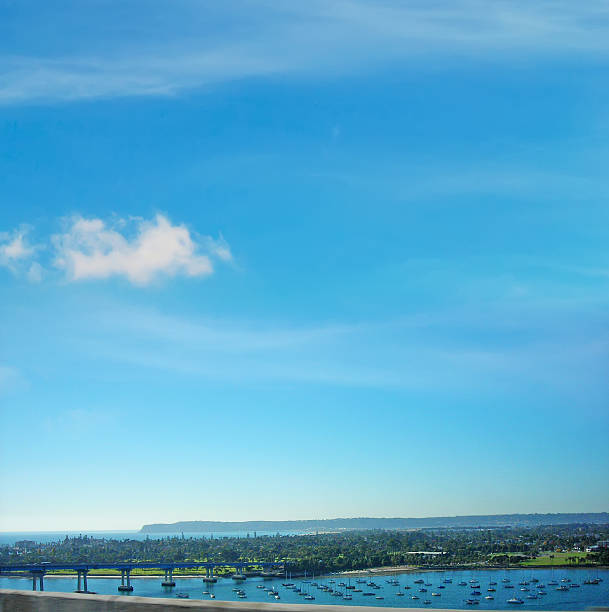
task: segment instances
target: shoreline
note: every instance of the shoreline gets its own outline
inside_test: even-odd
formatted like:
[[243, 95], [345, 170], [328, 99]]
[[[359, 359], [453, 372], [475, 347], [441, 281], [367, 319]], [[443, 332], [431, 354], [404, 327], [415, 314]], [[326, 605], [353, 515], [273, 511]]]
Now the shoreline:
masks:
[[464, 567], [458, 567], [426, 568], [410, 566], [404, 566], [382, 567], [358, 570], [348, 570], [331, 575], [350, 576], [363, 576], [372, 574], [377, 575], [389, 575], [415, 573], [438, 572], [477, 571], [515, 571], [564, 569], [577, 570], [604, 570], [609, 569], [609, 566], [590, 566], [582, 567], [566, 565], [556, 565], [552, 566], [544, 565], [536, 565], [538, 566], [515, 567], [516, 566], [504, 567], [495, 566], [491, 567], [478, 566]]
[[[593, 566], [581, 567], [565, 565], [558, 565], [552, 566], [541, 565], [537, 566], [517, 567], [462, 567], [424, 568], [413, 566], [399, 566], [379, 567], [357, 570], [348, 570], [341, 572], [325, 574], [320, 575], [319, 578], [329, 578], [335, 576], [351, 577], [392, 575], [401, 574], [439, 572], [478, 571], [484, 570], [489, 571], [515, 571], [564, 569], [588, 571], [609, 569], [609, 566]], [[96, 574], [88, 573], [88, 579], [109, 579], [120, 580], [121, 576], [117, 574]], [[164, 579], [164, 574], [153, 574], [139, 575], [130, 575], [130, 580], [151, 579]], [[63, 578], [77, 578], [77, 573], [54, 574], [47, 573], [44, 579]], [[180, 575], [174, 573], [174, 579], [203, 579], [205, 575], [197, 574], [190, 574]], [[217, 576], [218, 580], [231, 580], [230, 576], [223, 577]], [[299, 576], [294, 580], [301, 580], [311, 577]], [[30, 576], [14, 576], [10, 577], [26, 578]], [[283, 578], [275, 577], [274, 580], [282, 580]]]

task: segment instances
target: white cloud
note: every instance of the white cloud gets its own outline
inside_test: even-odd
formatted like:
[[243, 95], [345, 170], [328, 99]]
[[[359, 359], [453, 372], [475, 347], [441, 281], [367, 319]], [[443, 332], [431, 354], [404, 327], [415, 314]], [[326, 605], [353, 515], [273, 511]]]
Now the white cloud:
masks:
[[[486, 61], [492, 57], [569, 57], [585, 54], [593, 58], [609, 54], [608, 11], [602, 0], [538, 2], [523, 0], [458, 0], [441, 2], [372, 0], [310, 0], [305, 3], [270, 1], [253, 3], [228, 0], [220, 4], [183, 1], [160, 5], [150, 18], [128, 1], [122, 2], [120, 29], [115, 22], [117, 11], [95, 12], [91, 9], [64, 14], [54, 9], [55, 33], [44, 29], [45, 38], [57, 36], [56, 48], [65, 48], [64, 39], [69, 40], [73, 52], [39, 54], [26, 46], [16, 48], [15, 54], [0, 57], [0, 69], [4, 74], [0, 90], [0, 103], [16, 103], [28, 100], [70, 100], [116, 96], [171, 95], [186, 89], [238, 79], [275, 75], [340, 73], [366, 70], [385, 62], [427, 60], [434, 55], [443, 59], [467, 56]], [[83, 32], [115, 32], [111, 45], [101, 36], [78, 36], [78, 25]], [[28, 23], [11, 23], [13, 31], [38, 25], [28, 14]]]
[[208, 240], [208, 247], [209, 251], [219, 259], [225, 262], [230, 262], [233, 260], [232, 253], [230, 250], [230, 248], [222, 236], [217, 240], [210, 238]]
[[43, 269], [41, 265], [37, 262], [32, 262], [28, 270], [27, 275], [28, 280], [33, 283], [37, 283], [41, 282], [43, 274]]
[[34, 281], [39, 280], [42, 274], [42, 269], [39, 264], [30, 262], [36, 251], [37, 247], [30, 244], [27, 239], [29, 228], [25, 226], [11, 232], [0, 232], [0, 266], [7, 268], [16, 275], [26, 274], [29, 280]]
[[[56, 253], [55, 266], [65, 271], [68, 279], [75, 281], [123, 276], [136, 285], [147, 285], [161, 276], [173, 276], [204, 277], [213, 273], [212, 256], [226, 261], [231, 259], [230, 249], [223, 239], [217, 242], [210, 238], [202, 240], [208, 247], [206, 253], [201, 253], [201, 247], [185, 225], [174, 225], [164, 216], [159, 214], [152, 220], [148, 221], [140, 219], [127, 223], [122, 219], [110, 226], [99, 218], [88, 219], [77, 217], [72, 219], [66, 232], [53, 237]], [[133, 235], [129, 236], [123, 232], [131, 226], [136, 226]]]
[[20, 229], [10, 233], [4, 232], [0, 234], [0, 264], [7, 265], [31, 256], [34, 252], [34, 248], [28, 245], [25, 237], [27, 233], [27, 229]]

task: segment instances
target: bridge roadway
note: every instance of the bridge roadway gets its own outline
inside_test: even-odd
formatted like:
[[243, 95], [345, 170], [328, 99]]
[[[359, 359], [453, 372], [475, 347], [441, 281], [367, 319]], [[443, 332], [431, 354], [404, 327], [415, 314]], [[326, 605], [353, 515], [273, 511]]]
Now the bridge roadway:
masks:
[[4, 574], [25, 573], [31, 574], [33, 581], [31, 590], [36, 591], [38, 582], [40, 591], [44, 591], [44, 574], [59, 570], [70, 570], [77, 573], [77, 586], [76, 593], [88, 593], [87, 576], [91, 570], [110, 569], [121, 571], [121, 583], [118, 587], [119, 592], [130, 592], [134, 590], [131, 584], [131, 572], [135, 569], [157, 569], [165, 571], [165, 577], [161, 585], [174, 588], [173, 571], [177, 569], [191, 569], [206, 568], [206, 574], [203, 581], [216, 582], [213, 573], [214, 569], [220, 567], [232, 567], [240, 573], [251, 567], [272, 568], [284, 568], [285, 564], [281, 562], [145, 562], [120, 562], [118, 563], [64, 563], [56, 564], [52, 563], [0, 565], [0, 575]]

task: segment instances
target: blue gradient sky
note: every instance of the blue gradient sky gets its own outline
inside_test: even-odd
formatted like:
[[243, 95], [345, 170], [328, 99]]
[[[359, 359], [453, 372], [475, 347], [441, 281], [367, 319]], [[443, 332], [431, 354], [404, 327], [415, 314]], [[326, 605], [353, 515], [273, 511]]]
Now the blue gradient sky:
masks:
[[[146, 522], [199, 519], [228, 520], [371, 516], [414, 516], [516, 512], [605, 511], [609, 509], [609, 184], [609, 26], [603, 2], [363, 2], [263, 2], [0, 2], [0, 530], [135, 528]], [[176, 255], [166, 241], [180, 232], [187, 252]], [[153, 230], [162, 238], [144, 249]]]

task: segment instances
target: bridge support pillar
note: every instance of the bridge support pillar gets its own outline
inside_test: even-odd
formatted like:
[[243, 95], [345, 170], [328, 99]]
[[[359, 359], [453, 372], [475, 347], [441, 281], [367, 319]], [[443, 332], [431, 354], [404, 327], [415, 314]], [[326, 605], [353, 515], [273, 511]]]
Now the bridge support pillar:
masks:
[[165, 576], [164, 580], [161, 584], [161, 586], [166, 587], [175, 587], [176, 585], [173, 579], [173, 568], [169, 569], [165, 569]]
[[88, 593], [88, 587], [87, 578], [88, 570], [77, 570], [77, 588], [76, 593]]
[[32, 590], [35, 591], [37, 590], [37, 577], [35, 573], [33, 573], [32, 576], [32, 581], [33, 579], [32, 586]]
[[39, 576], [39, 589], [40, 591], [44, 591], [44, 575], [42, 572]]
[[133, 587], [130, 583], [130, 569], [122, 569], [121, 572], [121, 583], [118, 587], [118, 591], [123, 592], [133, 592]]
[[202, 581], [205, 583], [213, 583], [217, 582], [217, 580], [214, 576], [214, 566], [206, 566], [206, 574]]

